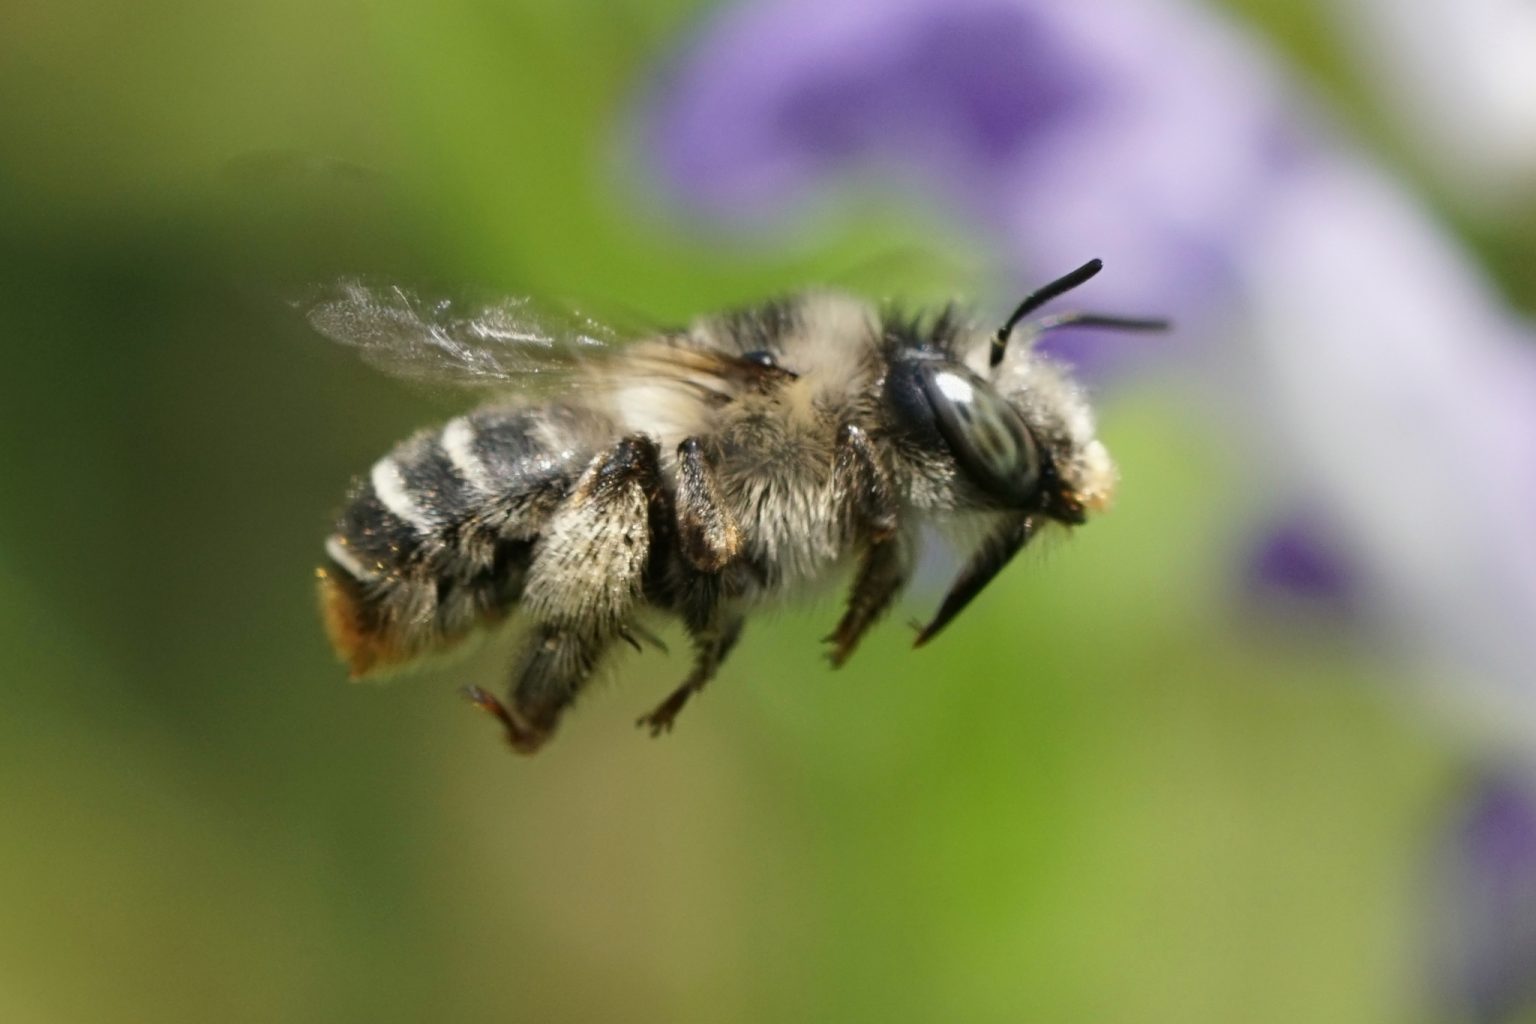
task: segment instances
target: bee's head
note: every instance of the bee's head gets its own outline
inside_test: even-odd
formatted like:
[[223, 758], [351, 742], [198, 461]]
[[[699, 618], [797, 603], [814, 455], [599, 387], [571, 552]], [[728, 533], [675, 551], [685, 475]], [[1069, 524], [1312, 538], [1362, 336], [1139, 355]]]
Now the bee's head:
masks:
[[1011, 509], [1037, 510], [1070, 525], [1085, 521], [1087, 511], [1107, 506], [1117, 475], [1103, 445], [1094, 436], [1092, 416], [1079, 390], [1055, 366], [1031, 355], [1025, 368], [1009, 360], [1002, 375], [989, 380], [957, 362], [920, 355], [895, 364], [886, 383], [899, 419], [910, 435], [954, 464], [959, 503]]
[[1166, 322], [1075, 313], [1053, 315], [1028, 325], [1028, 337], [1008, 348], [1016, 327], [1030, 313], [1049, 300], [1091, 278], [1103, 265], [1097, 259], [1028, 296], [999, 331], [988, 335], [958, 336], [909, 351], [893, 365], [886, 386], [902, 424], [953, 459], [959, 481], [974, 500], [993, 507], [1036, 510], [1067, 524], [1083, 523], [1089, 510], [1106, 508], [1118, 477], [1113, 463], [1096, 436], [1092, 413], [1084, 395], [1064, 370], [1033, 350], [1032, 342], [1044, 331], [1073, 324], [1137, 330], [1164, 330]]

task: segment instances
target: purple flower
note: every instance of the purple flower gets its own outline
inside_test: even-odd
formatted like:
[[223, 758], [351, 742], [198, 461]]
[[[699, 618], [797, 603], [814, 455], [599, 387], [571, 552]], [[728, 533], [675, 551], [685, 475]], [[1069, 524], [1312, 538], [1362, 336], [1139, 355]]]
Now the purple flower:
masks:
[[1126, 271], [1095, 282], [1095, 297], [1110, 305], [1167, 311], [1184, 321], [1209, 310], [1211, 292], [1229, 284], [1224, 249], [1251, 218], [1272, 175], [1295, 159], [1295, 141], [1270, 80], [1205, 21], [1183, 22], [1140, 4], [1052, 4], [1027, 0], [780, 0], [732, 7], [710, 27], [662, 88], [650, 137], [664, 183], [694, 213], [743, 225], [763, 224], [856, 174], [936, 200], [1005, 252], [1027, 281], [1053, 275], [1093, 254]]
[[1304, 514], [1285, 519], [1265, 537], [1257, 548], [1250, 567], [1254, 582], [1266, 589], [1310, 599], [1323, 599], [1335, 604], [1347, 604], [1352, 595], [1354, 579], [1347, 560], [1332, 541], [1325, 527]]
[[[1041, 280], [1094, 255], [1113, 269], [1094, 283], [1093, 305], [1112, 311], [1170, 313], [1179, 324], [1188, 374], [1212, 382], [1222, 431], [1246, 443], [1257, 489], [1307, 504], [1349, 561], [1351, 587], [1368, 620], [1392, 632], [1416, 672], [1500, 697], [1500, 720], [1536, 728], [1536, 342], [1488, 290], [1463, 254], [1391, 181], [1321, 129], [1259, 48], [1207, 12], [1175, 2], [1005, 0], [755, 0], [726, 10], [696, 38], [660, 91], [650, 114], [648, 139], [666, 186], [693, 215], [745, 228], [783, 221], [793, 211], [821, 214], [839, 186], [873, 183], [914, 195], [991, 245], [1024, 283]], [[1093, 338], [1062, 334], [1073, 359], [1094, 361]]]

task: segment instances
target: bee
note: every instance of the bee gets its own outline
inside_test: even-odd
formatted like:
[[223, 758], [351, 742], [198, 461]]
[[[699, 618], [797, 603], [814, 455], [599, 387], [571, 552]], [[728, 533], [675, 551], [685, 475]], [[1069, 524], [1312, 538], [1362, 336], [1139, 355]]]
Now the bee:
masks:
[[921, 647], [940, 633], [1047, 523], [1076, 527], [1109, 502], [1117, 477], [1081, 387], [1033, 345], [1044, 332], [1075, 325], [1136, 330], [1162, 329], [1164, 321], [1075, 313], [1025, 318], [1102, 269], [1096, 259], [1027, 296], [998, 330], [980, 328], [954, 305], [916, 316], [833, 292], [810, 292], [723, 314], [621, 344], [615, 333], [579, 316], [548, 314], [519, 298], [466, 311], [403, 291], [346, 281], [308, 309], [308, 320], [324, 336], [361, 349], [366, 358], [402, 376], [446, 378], [501, 387], [504, 395], [402, 442], [355, 482], [325, 547], [318, 585], [326, 632], [355, 678], [443, 649], [514, 612], [527, 623], [504, 700], [473, 686], [466, 696], [499, 720], [514, 751], [538, 751], [616, 644], [655, 641], [643, 622], [657, 613], [678, 618], [694, 649], [691, 672], [637, 724], [659, 736], [721, 668], [754, 607], [797, 594], [852, 566], [845, 610], [826, 640], [831, 664], [841, 666], [910, 581], [923, 526], [965, 517], [982, 519], [985, 533], [914, 644]]

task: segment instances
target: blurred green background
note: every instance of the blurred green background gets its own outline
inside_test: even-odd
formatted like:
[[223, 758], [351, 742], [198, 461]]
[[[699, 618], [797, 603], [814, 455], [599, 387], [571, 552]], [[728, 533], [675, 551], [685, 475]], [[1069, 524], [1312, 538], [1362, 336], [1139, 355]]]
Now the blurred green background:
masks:
[[[464, 682], [499, 683], [504, 643], [382, 686], [346, 684], [315, 622], [311, 570], [347, 481], [402, 435], [459, 407], [406, 390], [308, 333], [281, 300], [293, 285], [350, 270], [594, 298], [665, 320], [852, 272], [893, 252], [953, 249], [917, 211], [863, 210], [833, 237], [771, 254], [689, 240], [654, 207], [624, 145], [641, 84], [688, 31], [696, 3], [266, 3], [238, 8], [179, 3], [8, 6], [0, 56], [0, 315], [8, 358], [0, 395], [0, 636], [6, 663], [0, 723], [0, 1021], [836, 1020], [1369, 1022], [1437, 1019], [1426, 996], [1429, 852], [1478, 754], [1413, 711], [1386, 669], [1303, 608], [1277, 615], [1241, 601], [1238, 574], [1252, 524], [1231, 496], [1242, 469], [1167, 379], [1119, 389], [1102, 403], [1102, 432], [1125, 473], [1117, 511], [1071, 541], [1029, 553], [935, 645], [914, 654], [902, 623], [935, 603], [939, 583], [919, 588], [842, 673], [826, 670], [816, 641], [836, 618], [836, 594], [814, 609], [755, 621], [723, 676], [659, 743], [631, 726], [686, 670], [679, 654], [629, 659], [618, 683], [593, 692], [536, 760], [517, 760], [453, 690]], [[1384, 136], [1306, 9], [1253, 3], [1246, 10], [1293, 52], [1369, 138]], [[924, 264], [875, 276], [870, 288], [944, 295], [955, 281]], [[1524, 275], [1514, 233], [1482, 241], [1507, 282]]]

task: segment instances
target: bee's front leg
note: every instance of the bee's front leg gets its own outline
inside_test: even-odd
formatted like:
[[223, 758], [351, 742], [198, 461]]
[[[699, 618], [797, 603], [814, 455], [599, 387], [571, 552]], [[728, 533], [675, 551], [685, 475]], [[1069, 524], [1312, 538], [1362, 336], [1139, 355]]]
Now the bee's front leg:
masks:
[[641, 593], [642, 577], [650, 548], [650, 505], [661, 489], [657, 445], [645, 435], [632, 435], [595, 457], [545, 526], [531, 561], [521, 602], [523, 612], [535, 622], [515, 663], [508, 703], [504, 706], [482, 692], [470, 691], [472, 701], [501, 719], [513, 747], [520, 753], [533, 753], [550, 737], [561, 715], [591, 676], [608, 645], [625, 634], [625, 626]]
[[840, 503], [853, 518], [853, 527], [868, 539], [842, 620], [825, 640], [833, 645], [827, 656], [835, 667], [840, 667], [851, 655], [865, 632], [884, 614], [911, 577], [914, 541], [899, 530], [898, 505], [890, 482], [865, 431], [850, 423], [839, 431], [835, 468]]
[[919, 630], [913, 647], [920, 647], [929, 641], [959, 614], [1033, 536], [1040, 518], [1033, 514], [1019, 514], [1007, 518], [982, 542], [951, 586], [934, 618]]

